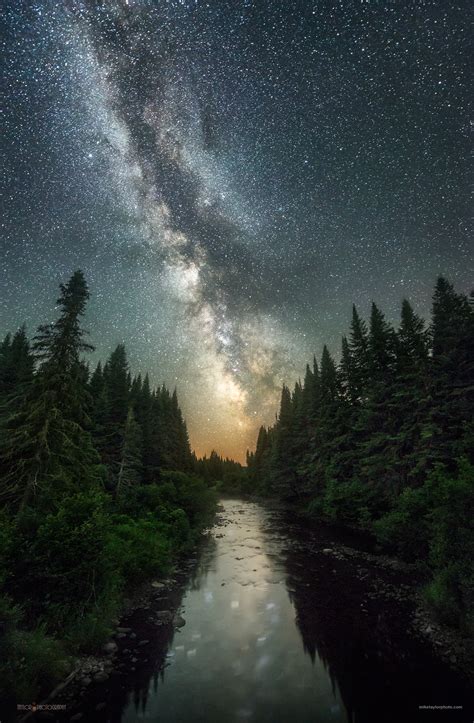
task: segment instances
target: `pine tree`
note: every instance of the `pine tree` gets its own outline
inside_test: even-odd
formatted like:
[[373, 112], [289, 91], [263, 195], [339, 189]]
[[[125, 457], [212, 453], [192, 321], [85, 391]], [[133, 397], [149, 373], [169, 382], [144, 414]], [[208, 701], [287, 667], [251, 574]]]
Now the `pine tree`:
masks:
[[436, 460], [445, 464], [449, 469], [453, 469], [453, 460], [466, 454], [472, 461], [474, 452], [474, 311], [466, 296], [456, 293], [449, 282], [440, 276], [436, 285], [433, 300], [433, 312], [431, 329], [432, 343], [432, 401], [429, 423], [425, 432], [425, 448], [432, 465]]
[[12, 337], [9, 333], [0, 347], [0, 405], [8, 404], [10, 411], [19, 401], [33, 380], [34, 360], [26, 334], [26, 330], [23, 325]]
[[402, 304], [401, 323], [398, 334], [396, 373], [390, 412], [395, 417], [397, 429], [394, 433], [391, 454], [388, 461], [394, 468], [398, 477], [396, 484], [396, 492], [408, 485], [415, 484], [422, 479], [426, 471], [426, 460], [420, 449], [423, 431], [426, 423], [429, 406], [429, 341], [424, 321], [416, 315], [408, 301], [404, 300]]
[[352, 312], [352, 319], [349, 346], [352, 362], [352, 394], [355, 401], [363, 401], [364, 392], [369, 382], [369, 340], [367, 326], [364, 320], [360, 317], [354, 304]]
[[153, 481], [154, 477], [154, 472], [152, 462], [152, 457], [153, 451], [152, 447], [153, 441], [152, 418], [152, 395], [148, 373], [146, 374], [142, 384], [139, 397], [136, 406], [136, 416], [142, 430], [143, 440], [143, 475], [145, 484]]
[[397, 485], [396, 473], [388, 462], [392, 435], [396, 433], [396, 421], [391, 411], [396, 360], [395, 353], [396, 349], [395, 332], [385, 320], [384, 315], [373, 302], [371, 310], [367, 366], [371, 385], [366, 385], [365, 400], [358, 418], [357, 431], [359, 441], [358, 462], [362, 479], [376, 492], [381, 511], [386, 507], [388, 497], [396, 493]]
[[342, 436], [345, 431], [342, 426], [343, 418], [342, 396], [337, 369], [334, 361], [325, 344], [321, 359], [319, 432], [318, 436], [319, 444], [319, 487], [323, 486], [332, 475], [339, 474], [340, 470], [336, 473], [332, 466], [339, 448], [342, 444]]
[[5, 421], [2, 442], [1, 456], [4, 473], [1, 483], [1, 498], [10, 506], [23, 508], [33, 502], [39, 493], [48, 490], [51, 499], [59, 498], [74, 489], [98, 482], [100, 478], [97, 454], [93, 448], [90, 435], [86, 430], [90, 423], [87, 411], [90, 401], [84, 382], [84, 369], [80, 361], [80, 352], [92, 350], [92, 346], [84, 340], [85, 333], [79, 324], [84, 313], [89, 292], [82, 272], [76, 271], [66, 285], [60, 284], [61, 294], [57, 304], [61, 312], [59, 318], [49, 326], [40, 326], [33, 345], [40, 366], [30, 390], [20, 408]]
[[129, 372], [126, 351], [123, 344], [119, 344], [112, 353], [104, 366], [103, 375], [103, 393], [100, 431], [97, 437], [97, 444], [102, 460], [109, 472], [109, 486], [114, 487], [117, 483], [117, 478], [120, 468], [129, 404]]
[[354, 362], [349, 344], [346, 337], [342, 336], [341, 355], [341, 359], [339, 372], [341, 388], [345, 399], [352, 405], [356, 404], [359, 398], [358, 387], [358, 382]]
[[141, 429], [135, 418], [134, 409], [130, 406], [127, 416], [122, 445], [120, 464], [116, 484], [115, 493], [118, 497], [127, 489], [141, 483], [143, 470], [143, 438]]
[[275, 489], [281, 496], [290, 496], [298, 493], [293, 455], [294, 435], [293, 420], [294, 422], [294, 413], [291, 394], [288, 387], [285, 384], [282, 389], [280, 408], [278, 419], [275, 429], [275, 437], [273, 451], [273, 463], [275, 471]]

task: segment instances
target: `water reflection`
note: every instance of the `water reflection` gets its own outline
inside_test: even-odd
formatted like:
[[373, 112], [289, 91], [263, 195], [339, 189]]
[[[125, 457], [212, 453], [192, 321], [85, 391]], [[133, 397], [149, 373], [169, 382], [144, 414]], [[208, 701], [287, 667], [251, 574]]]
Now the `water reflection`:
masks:
[[[247, 502], [233, 500], [224, 502], [223, 524], [214, 528], [190, 569], [186, 589], [173, 593], [187, 625], [174, 632], [170, 626], [159, 627], [149, 663], [133, 672], [128, 668], [119, 684], [113, 686], [103, 721], [130, 723], [143, 720], [164, 723], [220, 723], [233, 721], [315, 723], [390, 723], [419, 720], [419, 705], [438, 702], [462, 703], [464, 694], [455, 678], [427, 657], [427, 651], [415, 646], [404, 628], [406, 619], [387, 604], [367, 603], [367, 584], [358, 577], [354, 563], [335, 561], [332, 557], [307, 553], [316, 540], [288, 514]], [[442, 689], [443, 701], [436, 697]], [[324, 547], [322, 536], [318, 547]]]
[[186, 625], [171, 641], [167, 667], [163, 678], [150, 689], [146, 709], [131, 702], [123, 717], [124, 723], [143, 719], [155, 721], [256, 721], [347, 721], [338, 689], [319, 659], [305, 655], [300, 633], [295, 623], [295, 610], [286, 586], [287, 571], [283, 545], [288, 541], [270, 525], [270, 513], [256, 504], [225, 501], [226, 525], [216, 529], [217, 538], [206, 545], [201, 561], [183, 601]]
[[[316, 665], [323, 664], [334, 686], [340, 693], [348, 720], [355, 723], [409, 723], [422, 720], [419, 705], [432, 704], [446, 704], [447, 700], [457, 701], [457, 705], [465, 704], [463, 711], [452, 712], [452, 720], [472, 720], [469, 711], [469, 695], [466, 687], [452, 671], [432, 658], [429, 651], [406, 629], [409, 618], [408, 604], [386, 600], [383, 604], [367, 595], [370, 589], [357, 570], [355, 562], [342, 562], [323, 555], [311, 556], [307, 555], [308, 540], [300, 526], [296, 539], [303, 539], [303, 545], [286, 551], [285, 566], [287, 573], [286, 583], [296, 612], [296, 624], [301, 635], [305, 651]], [[290, 527], [282, 514], [279, 524]], [[290, 534], [295, 539], [296, 529]]]

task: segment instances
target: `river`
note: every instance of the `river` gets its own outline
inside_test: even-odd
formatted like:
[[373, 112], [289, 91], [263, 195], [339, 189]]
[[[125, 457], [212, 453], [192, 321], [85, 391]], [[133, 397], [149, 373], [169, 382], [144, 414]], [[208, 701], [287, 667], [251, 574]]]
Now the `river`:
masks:
[[[138, 658], [131, 672], [129, 665], [108, 689], [106, 710], [96, 719], [133, 723], [144, 721], [171, 723], [228, 723], [242, 721], [269, 723], [384, 723], [426, 720], [464, 720], [467, 712], [466, 685], [445, 665], [435, 660], [424, 642], [415, 640], [409, 630], [409, 603], [390, 595], [397, 574], [385, 572], [378, 582], [386, 596], [384, 603], [372, 596], [374, 574], [361, 557], [347, 560], [333, 553], [335, 548], [327, 537], [310, 532], [289, 513], [250, 501], [224, 500], [219, 521], [203, 543], [192, 570], [186, 573], [177, 604], [186, 624], [178, 629], [169, 626], [161, 627], [141, 670]], [[435, 713], [419, 708], [424, 705], [463, 705], [463, 710]], [[166, 597], [158, 604], [170, 606]]]

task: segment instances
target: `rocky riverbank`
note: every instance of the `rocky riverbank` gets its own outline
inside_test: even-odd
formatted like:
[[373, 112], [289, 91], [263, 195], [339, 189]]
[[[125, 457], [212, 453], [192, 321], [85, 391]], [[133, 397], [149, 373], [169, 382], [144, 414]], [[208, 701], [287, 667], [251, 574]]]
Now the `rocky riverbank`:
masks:
[[458, 631], [439, 623], [434, 617], [423, 598], [419, 574], [415, 567], [384, 555], [373, 554], [335, 543], [329, 547], [313, 547], [313, 554], [322, 554], [335, 561], [346, 561], [353, 566], [355, 577], [367, 587], [359, 606], [366, 613], [369, 605], [382, 608], [389, 603], [402, 606], [407, 617], [409, 633], [415, 637], [430, 645], [433, 654], [458, 673], [467, 679], [474, 680], [474, 641]]

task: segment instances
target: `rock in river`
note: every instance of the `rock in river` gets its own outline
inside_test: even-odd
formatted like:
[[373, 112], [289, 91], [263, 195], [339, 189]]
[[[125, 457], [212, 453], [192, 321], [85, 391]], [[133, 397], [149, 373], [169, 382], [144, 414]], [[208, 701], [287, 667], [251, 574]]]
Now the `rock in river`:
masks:
[[164, 623], [169, 623], [172, 621], [173, 617], [171, 611], [165, 610], [161, 611], [157, 611], [154, 616], [159, 620]]
[[104, 653], [108, 654], [112, 654], [116, 652], [118, 645], [114, 642], [108, 642], [103, 646]]

